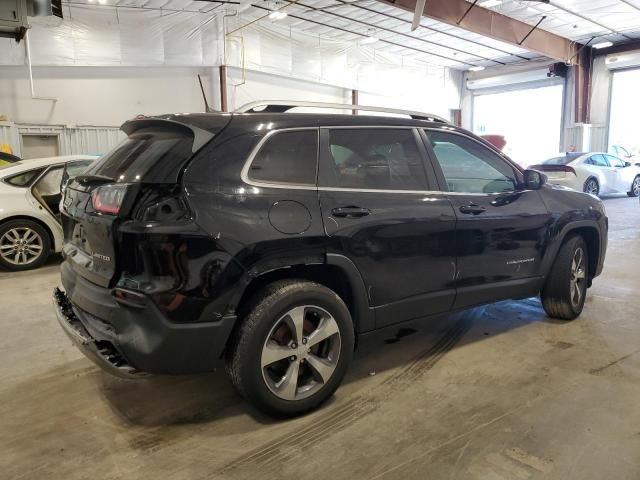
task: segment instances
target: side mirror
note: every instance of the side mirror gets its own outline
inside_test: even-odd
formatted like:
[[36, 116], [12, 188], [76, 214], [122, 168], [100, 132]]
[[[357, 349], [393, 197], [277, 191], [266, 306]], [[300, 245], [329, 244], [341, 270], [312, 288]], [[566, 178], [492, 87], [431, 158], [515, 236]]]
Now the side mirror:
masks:
[[541, 188], [547, 181], [547, 176], [536, 170], [528, 169], [524, 171], [524, 184], [527, 189], [533, 190], [537, 190]]
[[625, 161], [625, 167], [628, 167], [632, 165], [632, 163], [628, 161]]

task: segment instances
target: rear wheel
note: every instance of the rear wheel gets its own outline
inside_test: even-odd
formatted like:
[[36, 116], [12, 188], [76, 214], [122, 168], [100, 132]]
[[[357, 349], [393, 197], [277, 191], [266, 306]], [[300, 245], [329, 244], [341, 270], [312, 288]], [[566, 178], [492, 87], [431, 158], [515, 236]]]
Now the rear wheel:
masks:
[[51, 248], [51, 244], [49, 236], [47, 232], [42, 226], [35, 222], [28, 220], [13, 220], [0, 225], [0, 265], [12, 271], [18, 271], [32, 269], [42, 265], [49, 255]]
[[630, 191], [626, 194], [630, 197], [636, 197], [640, 195], [640, 175], [635, 177], [632, 183]]
[[560, 249], [547, 278], [541, 294], [542, 304], [547, 314], [553, 318], [570, 320], [579, 316], [583, 309], [586, 295], [588, 274], [588, 247], [581, 236], [577, 235], [567, 239]]
[[299, 415], [317, 407], [330, 397], [339, 386], [345, 374], [352, 355], [354, 340], [353, 326], [348, 309], [340, 297], [328, 288], [313, 282], [296, 280], [277, 281], [266, 287], [252, 303], [251, 308], [234, 336], [232, 344], [227, 353], [227, 369], [232, 382], [238, 391], [258, 408], [268, 414], [283, 417]]
[[586, 193], [592, 194], [593, 195], [598, 196], [599, 192], [599, 186], [598, 181], [594, 178], [590, 178], [585, 182], [583, 191]]

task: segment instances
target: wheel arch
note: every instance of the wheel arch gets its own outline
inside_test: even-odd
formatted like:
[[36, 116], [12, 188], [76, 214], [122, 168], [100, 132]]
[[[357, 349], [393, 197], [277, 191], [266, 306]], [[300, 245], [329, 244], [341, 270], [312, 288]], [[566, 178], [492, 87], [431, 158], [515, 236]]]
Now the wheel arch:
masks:
[[548, 263], [545, 267], [545, 276], [549, 274], [551, 267], [555, 261], [561, 246], [565, 243], [568, 238], [573, 235], [580, 235], [585, 240], [588, 249], [589, 269], [589, 286], [597, 271], [602, 253], [602, 249], [599, 226], [596, 222], [583, 221], [568, 225], [560, 232], [555, 243], [554, 251], [548, 257]]
[[249, 299], [255, 295], [258, 291], [268, 284], [281, 279], [297, 279], [313, 281], [329, 288], [338, 294], [348, 307], [352, 317], [355, 333], [361, 333], [375, 329], [375, 321], [373, 309], [369, 305], [364, 282], [356, 266], [345, 256], [334, 254], [327, 254], [325, 263], [299, 263], [285, 266], [265, 271], [252, 275], [234, 306], [240, 317], [243, 313], [243, 308], [249, 303]]

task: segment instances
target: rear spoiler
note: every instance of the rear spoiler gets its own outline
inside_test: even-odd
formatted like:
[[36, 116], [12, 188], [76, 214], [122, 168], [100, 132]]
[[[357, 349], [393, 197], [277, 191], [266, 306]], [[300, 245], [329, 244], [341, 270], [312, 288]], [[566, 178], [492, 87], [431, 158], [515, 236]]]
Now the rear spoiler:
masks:
[[211, 132], [205, 130], [191, 125], [172, 120], [152, 117], [129, 120], [122, 124], [120, 128], [128, 136], [141, 129], [152, 127], [158, 127], [179, 130], [185, 133], [193, 138], [192, 153], [196, 152], [211, 140], [215, 135]]
[[547, 171], [552, 171], [556, 172], [560, 171], [565, 172], [576, 174], [575, 170], [573, 167], [566, 165], [541, 164], [533, 165], [527, 168], [544, 172]]

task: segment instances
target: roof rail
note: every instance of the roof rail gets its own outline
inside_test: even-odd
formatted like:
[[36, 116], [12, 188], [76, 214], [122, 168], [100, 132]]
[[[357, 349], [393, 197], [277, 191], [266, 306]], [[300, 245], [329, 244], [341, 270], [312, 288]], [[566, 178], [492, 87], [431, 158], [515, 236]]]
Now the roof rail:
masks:
[[[283, 113], [297, 107], [304, 107], [349, 110], [367, 111], [404, 115], [406, 115], [413, 119], [450, 124], [450, 122], [439, 116], [430, 114], [399, 109], [371, 106], [317, 102], [297, 102], [273, 100], [275, 101], [257, 101], [246, 104], [236, 110], [236, 113]], [[257, 109], [259, 106], [264, 108]]]

